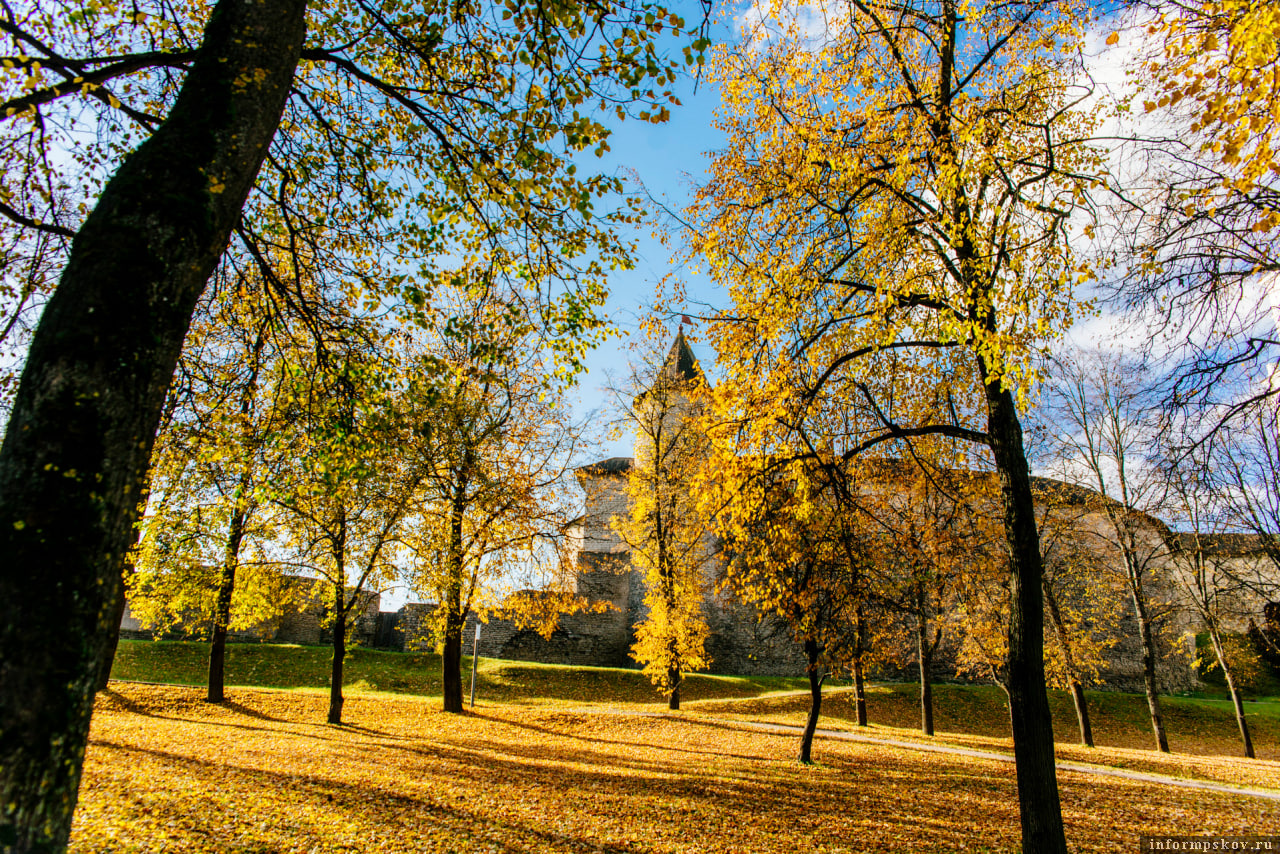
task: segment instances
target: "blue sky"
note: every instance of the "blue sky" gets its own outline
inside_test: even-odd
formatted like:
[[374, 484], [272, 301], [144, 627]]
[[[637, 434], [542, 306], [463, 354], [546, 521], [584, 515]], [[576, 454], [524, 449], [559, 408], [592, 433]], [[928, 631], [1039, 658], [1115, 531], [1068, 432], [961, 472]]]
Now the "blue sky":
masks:
[[[710, 154], [721, 147], [724, 137], [712, 127], [713, 114], [720, 104], [718, 89], [703, 78], [695, 90], [693, 75], [678, 80], [674, 90], [682, 105], [672, 107], [670, 121], [657, 125], [631, 120], [616, 124], [610, 151], [603, 158], [583, 167], [639, 180], [647, 193], [675, 210], [691, 201], [696, 183], [703, 181], [711, 161]], [[579, 416], [609, 404], [609, 383], [625, 380], [628, 370], [628, 344], [654, 301], [657, 286], [673, 269], [671, 254], [646, 226], [629, 235], [639, 242], [635, 269], [615, 272], [610, 279], [610, 297], [605, 311], [619, 333], [588, 357], [588, 371], [576, 391]], [[600, 456], [631, 456], [629, 437], [607, 441]], [[705, 276], [688, 282], [694, 298], [712, 299], [713, 287]], [[722, 21], [713, 28], [712, 38], [717, 44], [733, 37], [732, 25]], [[713, 358], [709, 347], [693, 345], [699, 360], [709, 364]]]

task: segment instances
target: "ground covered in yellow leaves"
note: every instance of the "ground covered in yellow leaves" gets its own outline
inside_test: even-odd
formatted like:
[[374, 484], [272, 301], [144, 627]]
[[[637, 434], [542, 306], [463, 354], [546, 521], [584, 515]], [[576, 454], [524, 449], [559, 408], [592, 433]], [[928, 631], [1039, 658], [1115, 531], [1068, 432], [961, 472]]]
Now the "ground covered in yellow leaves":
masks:
[[[818, 766], [795, 764], [796, 737], [764, 733], [697, 711], [673, 715], [485, 705], [464, 716], [445, 715], [436, 703], [409, 697], [359, 695], [348, 698], [343, 728], [323, 724], [328, 699], [321, 694], [233, 689], [226, 707], [206, 705], [198, 689], [114, 683], [96, 710], [72, 844], [73, 851], [154, 851], [759, 852], [913, 850], [1012, 851], [1018, 848], [1018, 812], [1011, 764], [825, 739], [817, 745]], [[1078, 850], [1133, 850], [1140, 834], [1258, 834], [1280, 828], [1280, 802], [1065, 772], [1060, 775], [1069, 839]]]

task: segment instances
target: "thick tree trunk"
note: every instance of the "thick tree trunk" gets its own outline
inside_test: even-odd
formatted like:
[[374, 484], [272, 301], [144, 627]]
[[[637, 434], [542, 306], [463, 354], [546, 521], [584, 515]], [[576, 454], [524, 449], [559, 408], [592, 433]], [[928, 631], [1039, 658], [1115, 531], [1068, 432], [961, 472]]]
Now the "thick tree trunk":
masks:
[[226, 644], [240, 548], [244, 533], [246, 512], [244, 508], [238, 501], [229, 523], [228, 536], [220, 575], [208, 669], [207, 702], [220, 703], [224, 701], [225, 665]]
[[998, 380], [985, 386], [988, 409], [988, 433], [1001, 487], [1005, 529], [1010, 563], [1010, 611], [1007, 682], [1021, 818], [1023, 851], [1038, 854], [1067, 854], [1056, 775], [1052, 721], [1047, 697], [1043, 660], [1043, 631], [1042, 566], [1029, 473], [1020, 426], [1012, 393], [1001, 388]]
[[167, 120], [117, 169], [76, 237], [64, 271], [33, 338], [0, 453], [0, 750], [0, 839], [14, 851], [60, 850], [68, 841], [96, 684], [110, 647], [122, 562], [128, 548], [163, 402], [194, 306], [222, 252], [279, 122], [304, 41], [306, 4], [301, 0], [218, 0], [198, 54]]
[[682, 679], [682, 675], [679, 668], [669, 668], [667, 676], [668, 684], [673, 687], [668, 697], [668, 706], [669, 710], [680, 710], [680, 691]]
[[1237, 687], [1234, 676], [1229, 664], [1217, 627], [1210, 624], [1210, 634], [1216, 656], [1223, 671], [1224, 677], [1232, 700], [1241, 737], [1244, 756], [1248, 758], [1256, 758], [1246, 718], [1241, 695]]
[[811, 704], [802, 737], [799, 756], [799, 762], [806, 765], [812, 763], [811, 753], [813, 740], [819, 719], [821, 704], [821, 675], [819, 671], [819, 660], [821, 649], [818, 643], [811, 639], [805, 639], [804, 647], [808, 664], [807, 673], [810, 688]]
[[1162, 709], [1159, 699], [1156, 672], [1156, 661], [1157, 657], [1153, 629], [1140, 590], [1133, 586], [1131, 593], [1138, 623], [1141, 642], [1144, 686], [1154, 737], [1158, 751], [1166, 753], [1170, 752], [1167, 736], [1163, 721]]
[[458, 612], [458, 596], [451, 594], [448, 598], [442, 661], [443, 708], [445, 712], [463, 713], [463, 695], [461, 671], [462, 635], [464, 624], [461, 616]]
[[1077, 718], [1082, 744], [1089, 747], [1094, 746], [1086, 698], [1078, 674], [1071, 649], [1070, 641], [1057, 599], [1047, 581], [1043, 590], [1046, 605], [1057, 638], [1062, 650]]
[[331, 669], [330, 702], [327, 721], [330, 724], [341, 724], [344, 701], [343, 688], [343, 668], [345, 657], [346, 628], [345, 575], [340, 575], [334, 583], [334, 614], [332, 643], [333, 653]]

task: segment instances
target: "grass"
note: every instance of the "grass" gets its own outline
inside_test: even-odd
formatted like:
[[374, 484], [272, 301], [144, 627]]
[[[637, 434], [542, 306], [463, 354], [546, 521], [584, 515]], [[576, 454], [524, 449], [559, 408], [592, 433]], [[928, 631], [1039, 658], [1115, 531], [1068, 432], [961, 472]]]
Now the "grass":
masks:
[[[480, 658], [476, 693], [489, 701], [520, 704], [591, 703], [666, 705], [640, 671], [615, 668], [571, 667]], [[230, 685], [319, 689], [328, 687], [332, 656], [330, 648], [289, 645], [233, 644], [227, 646], [226, 683]], [[344, 686], [352, 692], [377, 692], [440, 696], [440, 658], [437, 654], [387, 652], [356, 647], [349, 650], [344, 665]], [[206, 685], [208, 643], [121, 640], [112, 671], [114, 679], [185, 685]], [[682, 696], [687, 700], [756, 697], [773, 692], [803, 689], [808, 684], [803, 678], [737, 677], [691, 674], [683, 685]], [[469, 678], [471, 659], [463, 656], [464, 685]]]
[[[474, 713], [447, 716], [432, 699], [354, 692], [345, 707], [346, 726], [325, 726], [326, 699], [320, 694], [236, 688], [224, 706], [204, 704], [199, 689], [116, 682], [98, 697], [71, 846], [74, 852], [536, 852], [690, 854], [697, 852], [1014, 851], [1020, 846], [1016, 786], [1011, 763], [826, 739], [816, 746], [817, 766], [794, 763], [795, 738], [752, 731], [719, 715], [690, 711], [675, 714], [481, 702]], [[1280, 826], [1279, 802], [1064, 771], [1058, 775], [1068, 839], [1074, 851], [1132, 851], [1143, 834], [1259, 835]], [[947, 692], [986, 714], [990, 706], [983, 692]], [[690, 705], [704, 708], [784, 702], [786, 697], [731, 703], [723, 699]], [[899, 693], [889, 689], [876, 695], [886, 716]], [[1236, 763], [1280, 772], [1275, 762]]]

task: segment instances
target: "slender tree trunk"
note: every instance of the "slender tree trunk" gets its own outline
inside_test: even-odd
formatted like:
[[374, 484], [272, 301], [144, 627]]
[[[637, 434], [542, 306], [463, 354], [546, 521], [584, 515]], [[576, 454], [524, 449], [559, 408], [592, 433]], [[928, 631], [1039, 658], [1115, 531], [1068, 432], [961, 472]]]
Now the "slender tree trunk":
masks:
[[1246, 718], [1241, 695], [1236, 685], [1234, 675], [1231, 669], [1216, 625], [1210, 622], [1210, 635], [1219, 664], [1222, 668], [1225, 680], [1232, 700], [1241, 737], [1244, 756], [1248, 758], [1256, 758]]
[[1063, 651], [1063, 655], [1078, 723], [1082, 745], [1094, 747], [1087, 703], [1082, 685], [1079, 680], [1078, 671], [1074, 661], [1069, 638], [1057, 599], [1046, 579], [1043, 588], [1045, 601], [1057, 639]]
[[230, 520], [222, 567], [220, 575], [208, 669], [207, 702], [220, 703], [224, 701], [225, 667], [226, 644], [240, 548], [243, 538], [247, 513], [242, 503], [238, 499]]
[[932, 736], [934, 732], [933, 702], [931, 680], [931, 670], [932, 650], [927, 637], [927, 623], [924, 615], [918, 615], [917, 624], [917, 633], [919, 680], [919, 690], [922, 732], [927, 735]]
[[864, 649], [864, 625], [861, 605], [856, 609], [855, 626], [855, 645], [852, 666], [854, 684], [857, 725], [862, 728], [868, 726], [867, 706], [865, 689], [863, 659]]
[[346, 626], [345, 575], [340, 574], [334, 584], [334, 612], [332, 647], [333, 653], [331, 670], [330, 701], [328, 719], [328, 724], [341, 724], [344, 701], [343, 688], [343, 667], [345, 658]]
[[819, 671], [819, 660], [821, 649], [818, 643], [811, 639], [805, 639], [804, 647], [808, 664], [807, 673], [810, 688], [811, 702], [806, 724], [802, 735], [799, 758], [799, 762], [806, 765], [812, 763], [811, 753], [813, 740], [819, 719], [821, 704], [821, 675]]
[[165, 122], [116, 170], [73, 242], [66, 266], [32, 339], [0, 453], [0, 726], [0, 840], [13, 851], [58, 850], [67, 845], [97, 683], [109, 651], [124, 555], [128, 549], [163, 401], [195, 305], [226, 244], [281, 117], [304, 41], [306, 4], [301, 0], [218, 0], [195, 60]]
[[1156, 652], [1153, 628], [1144, 603], [1142, 593], [1138, 587], [1131, 585], [1131, 593], [1138, 623], [1142, 651], [1143, 681], [1153, 733], [1158, 751], [1166, 753], [1170, 752], [1167, 736], [1163, 721], [1162, 709], [1158, 694], [1156, 672]]
[[682, 674], [678, 667], [670, 667], [667, 674], [668, 684], [673, 687], [668, 697], [668, 706], [669, 710], [680, 710], [680, 692], [682, 680]]
[[1023, 850], [1029, 854], [1067, 854], [1056, 775], [1053, 732], [1043, 665], [1043, 634], [1042, 563], [1030, 479], [1021, 430], [1012, 393], [990, 378], [984, 363], [983, 374], [988, 411], [988, 433], [1000, 482], [1010, 568], [1010, 610], [1007, 683], [1021, 817]]
[[463, 695], [461, 669], [462, 635], [465, 617], [462, 600], [463, 573], [463, 525], [465, 510], [463, 499], [466, 487], [466, 479], [460, 479], [454, 498], [454, 505], [450, 516], [448, 584], [445, 593], [446, 616], [442, 668], [443, 707], [446, 712], [463, 713]]

